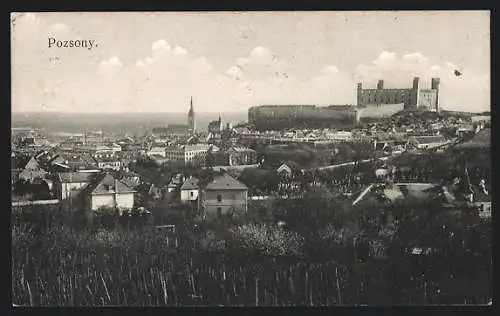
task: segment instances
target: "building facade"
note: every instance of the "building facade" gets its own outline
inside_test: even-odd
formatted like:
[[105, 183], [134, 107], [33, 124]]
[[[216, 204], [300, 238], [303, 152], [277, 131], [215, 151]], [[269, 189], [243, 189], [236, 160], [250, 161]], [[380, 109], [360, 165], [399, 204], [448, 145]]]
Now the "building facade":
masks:
[[134, 193], [137, 192], [121, 181], [112, 176], [111, 174], [107, 173], [102, 176], [94, 182], [91, 183], [87, 186], [84, 198], [86, 201], [86, 206], [91, 210], [95, 211], [102, 207], [108, 207], [122, 209], [132, 209], [134, 205]]
[[251, 165], [257, 163], [257, 152], [249, 148], [241, 147], [230, 147], [226, 152], [228, 160], [228, 166], [243, 165]]
[[[357, 84], [357, 102], [358, 108], [369, 108], [374, 106], [378, 106], [380, 111], [388, 105], [402, 105], [403, 109], [414, 110], [421, 108], [433, 111], [439, 111], [439, 90], [440, 78], [431, 78], [431, 89], [420, 89], [419, 82], [419, 77], [414, 77], [412, 88], [394, 89], [385, 89], [383, 80], [379, 80], [376, 88], [370, 89], [363, 88], [362, 82]], [[396, 110], [400, 107], [393, 106], [392, 110]], [[374, 110], [366, 113], [367, 115], [372, 112], [377, 112]]]
[[96, 175], [96, 173], [86, 172], [66, 172], [56, 174], [54, 185], [55, 192], [59, 199], [65, 200], [71, 197], [76, 197], [92, 180]]
[[199, 180], [196, 178], [192, 177], [192, 178], [187, 179], [181, 187], [180, 190], [180, 199], [182, 203], [196, 202], [198, 201], [199, 193], [200, 188], [198, 184]]
[[197, 144], [193, 145], [171, 146], [166, 148], [165, 153], [166, 160], [180, 162], [186, 164], [201, 165], [205, 164], [207, 154], [210, 149], [217, 149], [216, 147], [208, 144]]
[[224, 174], [215, 177], [204, 189], [203, 206], [206, 216], [210, 218], [217, 218], [223, 215], [230, 215], [236, 213], [246, 212], [248, 203], [248, 189], [244, 184], [228, 175], [229, 174]]
[[218, 120], [214, 121], [211, 121], [208, 125], [208, 132], [211, 133], [220, 133], [223, 129], [223, 124], [220, 114]]

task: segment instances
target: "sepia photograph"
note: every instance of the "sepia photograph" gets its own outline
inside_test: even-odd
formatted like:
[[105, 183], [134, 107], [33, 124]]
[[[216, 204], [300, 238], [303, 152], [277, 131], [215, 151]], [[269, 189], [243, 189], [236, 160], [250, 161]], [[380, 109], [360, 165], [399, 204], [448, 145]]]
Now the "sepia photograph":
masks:
[[278, 307], [293, 306], [385, 306], [492, 305], [492, 201], [490, 85], [490, 11], [281, 11], [125, 12], [10, 12], [11, 79], [11, 306], [16, 307], [84, 306], [163, 307], [178, 306]]

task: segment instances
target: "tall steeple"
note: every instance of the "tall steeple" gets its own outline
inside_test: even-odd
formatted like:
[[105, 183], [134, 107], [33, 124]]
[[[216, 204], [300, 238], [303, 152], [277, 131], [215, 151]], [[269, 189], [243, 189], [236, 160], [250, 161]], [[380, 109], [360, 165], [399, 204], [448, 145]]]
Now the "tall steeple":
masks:
[[193, 99], [191, 95], [190, 102], [190, 109], [189, 109], [187, 122], [188, 124], [188, 128], [190, 132], [195, 132], [196, 130], [196, 126], [195, 115], [193, 105]]

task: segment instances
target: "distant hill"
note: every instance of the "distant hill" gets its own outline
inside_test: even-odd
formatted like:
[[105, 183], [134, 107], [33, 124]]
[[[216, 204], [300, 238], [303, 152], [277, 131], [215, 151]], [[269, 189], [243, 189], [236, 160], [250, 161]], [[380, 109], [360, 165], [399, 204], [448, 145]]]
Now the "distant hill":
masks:
[[[12, 127], [21, 127], [42, 128], [46, 131], [52, 132], [54, 131], [61, 132], [76, 133], [85, 130], [94, 130], [99, 129], [104, 132], [117, 133], [143, 134], [147, 131], [151, 131], [155, 127], [164, 127], [169, 124], [179, 124], [186, 123], [187, 118], [187, 114], [179, 113], [106, 113], [100, 114], [90, 113], [35, 112], [27, 112], [23, 113], [12, 113]], [[201, 131], [206, 131], [209, 122], [218, 119], [219, 113], [196, 113], [196, 119], [197, 129]], [[231, 122], [235, 123], [247, 120], [247, 112], [230, 112], [226, 113], [220, 113], [224, 122]]]

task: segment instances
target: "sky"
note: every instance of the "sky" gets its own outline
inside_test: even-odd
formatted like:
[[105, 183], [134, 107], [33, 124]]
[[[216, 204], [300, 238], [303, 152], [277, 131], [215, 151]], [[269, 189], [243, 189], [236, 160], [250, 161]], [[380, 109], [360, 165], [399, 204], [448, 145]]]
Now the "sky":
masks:
[[[430, 77], [441, 77], [440, 104], [442, 108], [460, 111], [490, 111], [490, 16], [488, 11], [473, 11], [299, 12], [163, 12], [13, 13], [11, 17], [12, 83], [12, 112], [53, 111], [82, 113], [127, 112], [188, 112], [190, 96], [197, 112], [224, 112], [245, 111], [252, 106], [266, 104], [308, 104], [323, 105], [356, 104], [356, 83], [361, 81], [366, 88], [375, 87], [378, 79], [383, 79], [386, 88], [410, 88], [414, 76], [420, 77], [421, 88], [430, 88]], [[49, 47], [49, 37], [60, 41], [77, 40], [94, 40], [96, 48], [80, 48]], [[463, 74], [457, 77], [454, 73], [455, 69]]]

